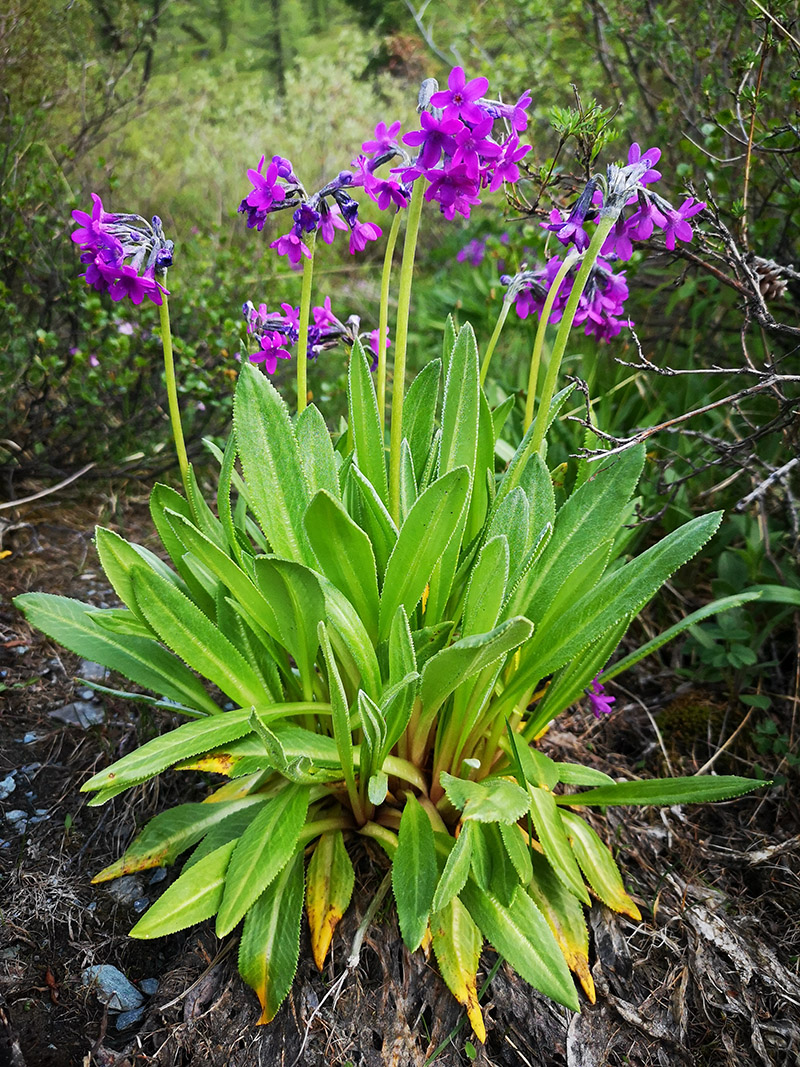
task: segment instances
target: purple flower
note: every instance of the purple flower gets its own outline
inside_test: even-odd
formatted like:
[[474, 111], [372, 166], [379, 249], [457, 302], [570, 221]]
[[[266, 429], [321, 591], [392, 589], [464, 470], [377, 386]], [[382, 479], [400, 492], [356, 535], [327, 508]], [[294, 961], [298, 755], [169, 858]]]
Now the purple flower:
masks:
[[706, 204], [702, 202], [694, 202], [694, 198], [689, 198], [677, 209], [666, 211], [666, 225], [664, 225], [665, 243], [667, 249], [674, 250], [676, 240], [689, 241], [693, 238], [692, 228], [686, 220], [705, 208]]
[[446, 115], [439, 120], [427, 111], [423, 111], [420, 116], [421, 130], [408, 132], [403, 139], [404, 143], [414, 147], [421, 146], [418, 159], [419, 167], [424, 170], [435, 166], [439, 161], [443, 153], [448, 156], [452, 156], [456, 148], [455, 135], [464, 129], [464, 125], [458, 118]]
[[293, 212], [294, 228], [294, 232], [299, 236], [304, 232], [310, 233], [314, 232], [317, 228], [321, 218], [320, 213], [312, 208], [308, 203], [304, 203]]
[[134, 304], [139, 305], [146, 295], [155, 305], [161, 305], [163, 301], [162, 292], [168, 293], [150, 274], [139, 275], [133, 266], [126, 264], [121, 266], [117, 279], [109, 285], [108, 290], [110, 296], [116, 301], [129, 297]]
[[260, 347], [258, 351], [249, 355], [249, 361], [256, 364], [263, 363], [268, 374], [273, 374], [276, 369], [278, 359], [291, 359], [291, 353], [284, 347], [285, 341], [280, 332], [273, 332], [264, 332], [259, 339]]
[[612, 710], [611, 705], [615, 702], [616, 698], [606, 694], [604, 686], [600, 683], [599, 678], [603, 671], [600, 671], [589, 686], [584, 691], [589, 698], [591, 709], [595, 717], [599, 719], [604, 714], [610, 714]]
[[332, 314], [330, 297], [326, 296], [322, 306], [317, 306], [312, 309], [314, 323], [317, 327], [322, 328], [331, 325], [339, 324], [336, 316]]
[[401, 122], [397, 121], [389, 127], [382, 121], [375, 127], [375, 139], [363, 142], [362, 147], [363, 152], [379, 156], [389, 152], [394, 152], [401, 127]]
[[488, 87], [488, 78], [478, 77], [467, 82], [463, 68], [457, 66], [451, 70], [448, 80], [448, 89], [432, 94], [430, 101], [433, 107], [444, 108], [447, 119], [456, 117], [470, 123], [478, 123], [484, 118], [484, 112], [477, 102], [485, 93]]
[[634, 142], [629, 149], [628, 158], [628, 164], [632, 165], [648, 163], [650, 169], [645, 170], [639, 179], [642, 185], [646, 185], [652, 182], [660, 180], [661, 176], [660, 172], [654, 169], [655, 165], [659, 160], [661, 155], [661, 150], [655, 146], [642, 153], [639, 144]]
[[321, 219], [319, 228], [322, 239], [326, 244], [331, 244], [334, 239], [336, 230], [348, 230], [347, 224], [341, 216], [340, 210], [337, 203], [329, 207], [324, 200], [320, 203], [321, 212], [320, 210]]
[[504, 183], [512, 184], [519, 180], [520, 174], [519, 169], [516, 165], [531, 149], [531, 145], [520, 145], [518, 136], [512, 134], [502, 146], [502, 153], [495, 163], [489, 186], [490, 191], [494, 192]]
[[425, 175], [431, 183], [424, 195], [427, 201], [437, 200], [440, 204], [442, 212], [447, 219], [453, 219], [456, 211], [469, 218], [470, 206], [480, 204], [477, 182], [468, 175], [464, 166], [452, 166], [445, 170], [427, 170]]
[[377, 240], [382, 234], [381, 228], [375, 224], [371, 223], [362, 223], [356, 222], [352, 228], [349, 249], [351, 255], [364, 250], [368, 242]]
[[93, 204], [91, 215], [77, 209], [72, 212], [73, 219], [80, 224], [80, 228], [71, 233], [71, 240], [79, 245], [96, 246], [104, 241], [106, 235], [102, 228], [103, 219], [114, 220], [115, 216], [107, 214], [104, 210], [101, 199], [97, 194], [91, 193]]
[[485, 257], [486, 243], [486, 238], [473, 238], [464, 246], [459, 251], [456, 256], [456, 261], [461, 262], [468, 261], [472, 267], [476, 267], [480, 265]]
[[279, 255], [286, 255], [291, 265], [295, 266], [299, 264], [303, 256], [309, 259], [311, 258], [311, 251], [295, 232], [291, 231], [289, 233], [280, 237], [271, 243], [270, 247], [276, 249]]
[[398, 208], [406, 207], [408, 203], [408, 193], [405, 187], [396, 181], [388, 179], [384, 180], [375, 179], [365, 188], [371, 199], [376, 203], [381, 211], [387, 210], [393, 204]]
[[246, 172], [254, 187], [253, 191], [245, 198], [247, 205], [257, 211], [267, 211], [274, 210], [272, 205], [276, 202], [280, 203], [286, 198], [286, 192], [278, 183], [279, 174], [278, 167], [274, 161], [269, 164], [265, 175], [261, 173], [266, 158], [262, 156], [256, 170], [250, 169]]

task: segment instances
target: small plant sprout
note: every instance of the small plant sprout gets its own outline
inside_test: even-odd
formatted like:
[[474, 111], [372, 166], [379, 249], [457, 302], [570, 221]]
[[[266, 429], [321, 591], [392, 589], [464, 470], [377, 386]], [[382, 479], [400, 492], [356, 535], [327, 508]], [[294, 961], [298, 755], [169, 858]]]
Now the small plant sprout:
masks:
[[[499, 324], [481, 361], [473, 329], [447, 320], [441, 352], [405, 387], [414, 260], [420, 230], [434, 203], [445, 217], [468, 216], [486, 196], [522, 179], [528, 94], [512, 105], [490, 96], [487, 80], [455, 67], [445, 88], [423, 83], [418, 130], [381, 121], [354, 161], [314, 194], [307, 193], [289, 161], [275, 154], [248, 171], [251, 186], [239, 208], [258, 231], [272, 214], [291, 211], [292, 226], [270, 246], [304, 268], [299, 306], [245, 303], [246, 346], [213, 507], [206, 502], [186, 461], [174, 389], [163, 273], [173, 254], [159, 221], [106, 213], [96, 196], [91, 214], [76, 213], [87, 281], [113, 296], [160, 303], [169, 395], [185, 493], [156, 484], [150, 510], [167, 559], [99, 527], [95, 546], [122, 607], [102, 609], [42, 592], [16, 598], [31, 623], [74, 651], [118, 672], [152, 695], [136, 698], [187, 720], [96, 773], [83, 787], [97, 806], [162, 773], [223, 775], [203, 802], [190, 801], [158, 814], [95, 882], [184, 860], [182, 870], [133, 928], [134, 938], [157, 939], [211, 918], [220, 938], [240, 929], [239, 971], [260, 999], [262, 1024], [272, 1020], [291, 987], [298, 963], [304, 905], [313, 959], [321, 970], [354, 890], [353, 843], [367, 838], [385, 854], [402, 937], [410, 951], [431, 947], [443, 979], [463, 1008], [478, 1042], [487, 1037], [476, 979], [485, 940], [533, 987], [572, 1010], [595, 998], [585, 912], [594, 898], [638, 921], [640, 913], [609, 850], [583, 815], [591, 807], [707, 802], [741, 795], [761, 783], [720, 776], [625, 781], [542, 753], [535, 741], [560, 712], [585, 699], [598, 719], [613, 710], [612, 679], [688, 627], [754, 597], [744, 593], [713, 602], [615, 662], [615, 653], [632, 620], [674, 571], [701, 550], [720, 524], [720, 512], [695, 517], [637, 555], [624, 554], [645, 448], [633, 446], [580, 475], [569, 493], [556, 493], [547, 455], [547, 433], [573, 389], [559, 386], [559, 368], [574, 327], [611, 341], [623, 324], [627, 287], [619, 263], [657, 226], [670, 242], [689, 239], [699, 204], [687, 200], [677, 209], [650, 188], [658, 179], [658, 150], [631, 146], [627, 161], [592, 177], [568, 213], [554, 212], [545, 228], [563, 253], [510, 279]], [[317, 234], [325, 244], [348, 229], [353, 253], [382, 238], [382, 227], [359, 220], [358, 189], [390, 215], [378, 327], [362, 331], [359, 317], [338, 318], [328, 299], [314, 305], [311, 268]], [[512, 302], [521, 316], [538, 312], [525, 430], [504, 466], [495, 457], [508, 407], [491, 410], [482, 383]], [[307, 403], [306, 362], [336, 343], [349, 349], [347, 427], [332, 437], [319, 408]], [[402, 220], [405, 226], [391, 347], [394, 359], [388, 443], [384, 417], [392, 261]], [[270, 380], [279, 360], [297, 361], [297, 413], [293, 414]], [[538, 380], [545, 327], [558, 325], [543, 384]]]

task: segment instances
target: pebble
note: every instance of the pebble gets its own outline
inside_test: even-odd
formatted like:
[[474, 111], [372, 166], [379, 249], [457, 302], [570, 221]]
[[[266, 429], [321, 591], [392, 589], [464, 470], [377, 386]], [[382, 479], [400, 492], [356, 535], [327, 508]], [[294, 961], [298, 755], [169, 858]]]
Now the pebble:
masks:
[[78, 696], [81, 701], [97, 702], [99, 698], [96, 691], [90, 688], [83, 688], [78, 691]]
[[139, 878], [134, 875], [125, 875], [114, 880], [107, 885], [106, 890], [110, 896], [122, 904], [129, 905], [134, 905], [143, 895], [144, 890], [142, 883]]
[[10, 794], [16, 789], [16, 782], [13, 774], [9, 774], [0, 783], [0, 801], [7, 799]]
[[164, 867], [156, 868], [149, 881], [149, 885], [154, 885], [159, 883], [167, 877], [167, 869]]
[[101, 683], [105, 681], [107, 674], [106, 668], [102, 665], [93, 661], [82, 659], [79, 665], [77, 673], [78, 677], [87, 681]]
[[10, 825], [13, 831], [19, 834], [23, 834], [27, 828], [28, 822], [28, 814], [24, 811], [20, 809], [13, 809], [5, 813], [5, 818]]
[[37, 734], [34, 732], [27, 732], [22, 739], [22, 743], [27, 744], [33, 743], [39, 739]]
[[125, 976], [119, 969], [111, 965], [94, 965], [84, 969], [82, 973], [82, 985], [93, 987], [100, 1002], [108, 1005], [109, 1009], [125, 1013], [132, 1012], [142, 1007], [145, 997]]
[[149, 996], [153, 995], [158, 991], [159, 985], [158, 979], [152, 978], [144, 978], [139, 983], [139, 987], [142, 992]]
[[116, 1022], [116, 1029], [120, 1031], [130, 1027], [141, 1020], [145, 1012], [144, 1006], [139, 1008], [123, 1012], [118, 1015]]
[[134, 900], [132, 906], [135, 913], [139, 914], [146, 910], [149, 907], [150, 901], [148, 897], [142, 897]]
[[102, 707], [83, 701], [77, 701], [65, 705], [49, 713], [49, 717], [71, 725], [77, 725], [85, 729], [102, 723], [105, 719], [105, 713]]

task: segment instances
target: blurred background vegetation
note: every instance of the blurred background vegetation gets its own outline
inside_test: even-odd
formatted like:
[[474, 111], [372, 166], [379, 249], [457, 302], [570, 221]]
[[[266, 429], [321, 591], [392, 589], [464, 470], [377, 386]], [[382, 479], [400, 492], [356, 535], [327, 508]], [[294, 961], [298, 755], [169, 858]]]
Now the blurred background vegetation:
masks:
[[[421, 8], [406, 0], [9, 0], [0, 22], [0, 467], [7, 499], [23, 495], [23, 479], [57, 480], [92, 462], [93, 476], [149, 477], [172, 466], [155, 308], [114, 303], [82, 283], [69, 214], [97, 191], [111, 210], [161, 215], [177, 252], [169, 283], [186, 430], [197, 458], [203, 436], [224, 436], [241, 345], [242, 301], [299, 302], [300, 279], [267, 246], [285, 227], [278, 216], [260, 233], [248, 231], [235, 209], [249, 188], [245, 173], [263, 153], [289, 156], [309, 188], [348, 165], [379, 120], [413, 122], [420, 78], [445, 79], [452, 64], [486, 76], [508, 101], [531, 89], [530, 167], [515, 205], [489, 198], [468, 222], [447, 223], [428, 211], [415, 286], [411, 348], [412, 369], [439, 352], [445, 315], [471, 321], [484, 344], [501, 306], [500, 275], [543, 256], [540, 222], [554, 204], [568, 205], [591, 168], [624, 157], [631, 141], [661, 146], [664, 193], [679, 203], [684, 192], [710, 202], [700, 221], [701, 238], [676, 256], [651, 243], [627, 267], [636, 339], [626, 331], [609, 347], [576, 334], [566, 369], [588, 383], [594, 421], [610, 435], [623, 436], [699, 409], [710, 409], [653, 436], [640, 505], [642, 539], [712, 505], [734, 511], [705, 560], [707, 593], [760, 585], [783, 589], [758, 609], [732, 613], [694, 631], [683, 662], [695, 680], [745, 694], [762, 714], [772, 706], [763, 680], [772, 670], [772, 692], [795, 693], [788, 718], [767, 728], [759, 743], [786, 768], [794, 748], [797, 701], [799, 400], [797, 235], [800, 210], [800, 30], [796, 3], [785, 0], [700, 0], [691, 11], [675, 0], [496, 0], [492, 3], [434, 0]], [[358, 313], [366, 330], [377, 325], [380, 241], [356, 259], [341, 244], [317, 257], [316, 302], [328, 294], [341, 319]], [[488, 386], [494, 403], [523, 389], [534, 325], [510, 315]], [[310, 368], [309, 385], [332, 428], [342, 415], [346, 355], [333, 350]], [[581, 427], [566, 421], [550, 455], [569, 481]], [[686, 574], [676, 603], [691, 603], [698, 575]], [[289, 397], [293, 371], [283, 366], [276, 383]], [[510, 421], [512, 437], [521, 427], [520, 403]], [[586, 417], [586, 404], [576, 400], [572, 416]]]

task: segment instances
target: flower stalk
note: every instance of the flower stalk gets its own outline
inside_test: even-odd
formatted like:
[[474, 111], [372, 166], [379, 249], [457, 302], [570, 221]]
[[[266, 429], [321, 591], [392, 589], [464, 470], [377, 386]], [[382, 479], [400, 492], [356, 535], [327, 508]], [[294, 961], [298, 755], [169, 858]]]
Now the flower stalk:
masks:
[[159, 307], [161, 339], [162, 343], [170, 420], [185, 496], [191, 501], [189, 465], [181, 421], [174, 363], [174, 357], [169, 316], [168, 297], [164, 291], [162, 301]]
[[300, 414], [307, 407], [307, 369], [308, 359], [307, 355], [313, 271], [316, 232], [312, 232], [308, 239], [308, 243], [311, 255], [304, 259], [300, 309], [299, 331], [297, 350], [297, 413]]
[[401, 217], [399, 209], [395, 214], [389, 233], [385, 252], [381, 283], [381, 290], [378, 335], [378, 362], [376, 378], [376, 385], [378, 409], [382, 427], [385, 422], [387, 343], [389, 292], [392, 266]]

